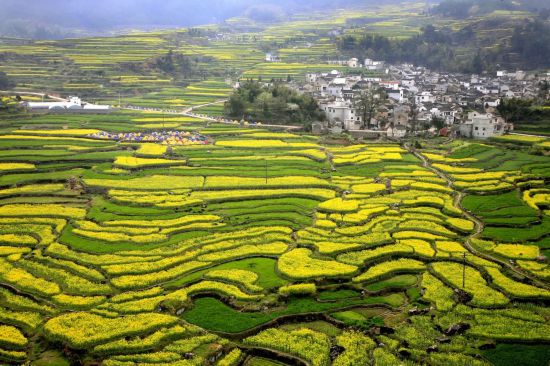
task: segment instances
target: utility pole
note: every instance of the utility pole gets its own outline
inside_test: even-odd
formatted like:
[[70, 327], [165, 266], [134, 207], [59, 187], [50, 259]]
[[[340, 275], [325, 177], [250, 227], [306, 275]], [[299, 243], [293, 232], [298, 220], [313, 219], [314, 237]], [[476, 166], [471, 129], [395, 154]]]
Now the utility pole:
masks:
[[465, 285], [466, 269], [466, 252], [464, 252], [463, 255], [463, 267], [462, 284], [462, 288], [465, 289]]

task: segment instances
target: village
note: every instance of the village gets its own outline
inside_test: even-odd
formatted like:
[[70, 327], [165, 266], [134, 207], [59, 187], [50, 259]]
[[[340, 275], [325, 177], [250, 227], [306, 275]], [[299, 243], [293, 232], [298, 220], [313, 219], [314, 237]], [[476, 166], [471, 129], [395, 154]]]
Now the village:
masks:
[[[484, 139], [502, 135], [514, 131], [514, 125], [499, 114], [498, 107], [503, 100], [513, 98], [530, 100], [538, 98], [541, 83], [550, 81], [550, 73], [542, 73], [502, 70], [492, 74], [486, 73], [479, 75], [435, 72], [426, 68], [407, 64], [395, 65], [366, 58], [362, 64], [356, 57], [345, 61], [327, 61], [336, 68], [329, 72], [307, 73], [305, 77], [288, 80], [288, 86], [303, 94], [312, 96], [326, 116], [326, 120], [314, 122], [311, 129], [314, 134], [337, 134], [345, 132], [357, 138], [372, 138], [385, 137], [399, 139], [412, 135], [443, 136]], [[66, 100], [56, 97], [53, 102], [22, 102], [23, 107], [35, 113], [105, 114], [117, 109], [109, 105], [96, 105], [84, 102], [78, 97], [71, 97]], [[223, 123], [238, 123], [254, 126], [295, 129], [300, 127], [280, 124], [265, 124], [253, 121], [238, 121], [222, 116], [212, 116], [194, 112], [192, 108], [184, 111], [132, 106], [118, 102], [124, 109], [151, 110], [173, 114], [180, 114]], [[266, 62], [281, 63], [277, 54], [267, 53]], [[237, 82], [233, 87], [238, 89], [241, 83]]]
[[499, 71], [495, 74], [474, 75], [443, 73], [434, 72], [424, 67], [416, 67], [410, 64], [390, 65], [384, 62], [367, 59], [361, 65], [356, 57], [346, 61], [333, 61], [329, 63], [347, 67], [348, 73], [336, 70], [326, 73], [313, 73], [307, 74], [305, 83], [295, 86], [299, 91], [312, 95], [326, 114], [328, 120], [313, 124], [313, 132], [318, 134], [330, 132], [335, 134], [345, 130], [355, 136], [372, 137], [383, 135], [394, 138], [402, 138], [410, 134], [434, 134], [469, 138], [486, 139], [513, 131], [514, 126], [499, 115], [496, 109], [504, 98], [533, 99], [537, 97], [539, 83], [550, 80], [548, 73], [538, 75], [534, 73]]

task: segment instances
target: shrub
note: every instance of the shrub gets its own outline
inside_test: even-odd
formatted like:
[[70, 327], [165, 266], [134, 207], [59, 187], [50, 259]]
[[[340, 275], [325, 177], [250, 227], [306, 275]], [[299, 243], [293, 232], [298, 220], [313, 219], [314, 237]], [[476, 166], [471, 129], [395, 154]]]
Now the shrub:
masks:
[[231, 351], [231, 352], [224, 356], [224, 358], [219, 361], [218, 360], [217, 366], [234, 366], [238, 365], [242, 357], [242, 353], [240, 349], [236, 348]]
[[288, 285], [280, 287], [278, 291], [280, 295], [287, 297], [295, 295], [304, 295], [308, 296], [311, 295], [315, 295], [317, 290], [315, 284], [305, 283], [299, 284]]

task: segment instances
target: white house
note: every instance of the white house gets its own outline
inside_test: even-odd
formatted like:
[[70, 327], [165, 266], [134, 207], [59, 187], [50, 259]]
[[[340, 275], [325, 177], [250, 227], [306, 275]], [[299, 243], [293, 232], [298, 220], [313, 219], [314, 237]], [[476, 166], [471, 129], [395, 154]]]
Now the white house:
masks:
[[500, 119], [489, 113], [485, 114], [474, 112], [468, 113], [468, 120], [460, 126], [460, 132], [462, 136], [477, 139], [485, 139], [504, 134], [507, 125]]
[[26, 106], [29, 110], [42, 111], [48, 111], [57, 112], [64, 111], [77, 112], [81, 111], [92, 112], [107, 112], [111, 111], [111, 106], [107, 105], [96, 105], [87, 103], [83, 103], [81, 99], [78, 97], [71, 96], [68, 101], [56, 102], [27, 102]]
[[359, 67], [359, 63], [357, 58], [351, 58], [348, 62], [348, 67], [352, 68], [356, 68]]
[[271, 53], [266, 53], [265, 61], [268, 62], [281, 62], [281, 61], [280, 57]]
[[399, 125], [400, 126], [389, 127], [387, 128], [386, 133], [387, 137], [390, 138], [403, 138], [407, 135], [407, 130], [405, 126]]
[[425, 91], [415, 96], [415, 100], [416, 104], [427, 103], [435, 103], [436, 99], [430, 92]]
[[374, 61], [371, 59], [366, 58], [364, 63], [364, 67], [369, 70], [379, 70], [383, 69], [385, 63], [383, 62], [385, 61]]
[[328, 120], [333, 123], [340, 122], [342, 123], [344, 128], [348, 130], [359, 129], [362, 123], [362, 119], [351, 103], [339, 98], [333, 102], [323, 103], [320, 104], [321, 109], [324, 110]]
[[392, 99], [398, 102], [403, 103], [405, 99], [404, 94], [404, 89], [392, 90], [394, 89], [386, 89], [386, 91], [388, 98]]
[[402, 86], [407, 87], [414, 87], [415, 85], [415, 80], [413, 79], [402, 79], [401, 82]]
[[393, 90], [398, 91], [400, 86], [400, 82], [398, 81], [380, 81], [379, 84], [382, 87]]

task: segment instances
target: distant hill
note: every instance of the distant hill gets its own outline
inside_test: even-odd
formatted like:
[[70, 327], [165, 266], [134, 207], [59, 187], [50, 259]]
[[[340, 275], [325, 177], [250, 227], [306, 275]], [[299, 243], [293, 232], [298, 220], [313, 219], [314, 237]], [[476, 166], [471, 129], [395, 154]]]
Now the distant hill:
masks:
[[216, 23], [235, 16], [246, 15], [261, 21], [274, 21], [298, 11], [310, 9], [325, 9], [333, 7], [345, 7], [374, 4], [388, 4], [399, 0], [301, 0], [192, 0], [188, 1], [174, 0], [165, 0], [160, 2], [155, 0], [96, 0], [92, 2], [85, 0], [51, 0], [46, 2], [41, 0], [0, 0], [0, 36], [5, 36], [35, 39], [57, 39], [95, 35], [106, 35], [110, 33], [128, 29], [148, 30], [158, 28], [184, 27]]
[[459, 0], [444, 0], [439, 5], [435, 6], [433, 10], [434, 14], [460, 19], [464, 19], [470, 17], [481, 16], [492, 13], [496, 11], [526, 11], [550, 15], [550, 1], [546, 0]]
[[445, 0], [431, 8], [428, 20], [423, 25], [420, 33], [409, 37], [394, 37], [383, 32], [372, 32], [372, 28], [367, 27], [361, 30], [353, 29], [337, 39], [339, 51], [348, 56], [382, 59], [393, 63], [408, 62], [438, 70], [477, 73], [505, 68], [509, 69], [544, 70], [550, 68], [550, 1], [546, 0]]

